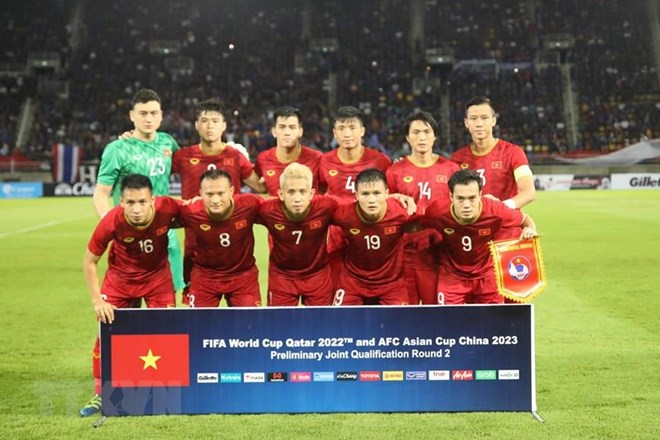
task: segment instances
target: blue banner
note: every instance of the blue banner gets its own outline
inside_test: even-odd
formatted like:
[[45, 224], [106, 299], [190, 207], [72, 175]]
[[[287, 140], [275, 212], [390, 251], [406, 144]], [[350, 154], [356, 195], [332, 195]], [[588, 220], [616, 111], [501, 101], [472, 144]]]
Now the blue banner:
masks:
[[42, 197], [43, 193], [43, 184], [40, 182], [8, 182], [4, 183], [0, 183], [0, 198], [35, 198]]
[[504, 411], [536, 411], [533, 324], [533, 304], [508, 304], [440, 307], [329, 307], [307, 308], [131, 309], [117, 310], [114, 324], [101, 326], [103, 413], [109, 415], [240, 413]]

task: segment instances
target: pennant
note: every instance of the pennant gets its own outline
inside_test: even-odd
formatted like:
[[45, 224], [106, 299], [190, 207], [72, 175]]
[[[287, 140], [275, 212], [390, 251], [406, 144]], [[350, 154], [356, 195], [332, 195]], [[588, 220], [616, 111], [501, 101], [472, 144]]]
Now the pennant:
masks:
[[189, 386], [189, 334], [141, 334], [139, 335], [111, 335], [111, 383], [113, 387], [157, 387], [166, 386], [185, 387]]
[[60, 143], [58, 143], [53, 146], [53, 151], [52, 155], [53, 159], [52, 169], [54, 182], [58, 183], [62, 182], [67, 183], [76, 183], [78, 178], [79, 167], [82, 155], [82, 149], [77, 146], [67, 145]]
[[501, 295], [518, 302], [529, 302], [543, 290], [547, 284], [539, 237], [535, 237], [531, 239], [519, 240], [520, 239], [492, 241], [489, 244], [492, 256], [498, 290]]

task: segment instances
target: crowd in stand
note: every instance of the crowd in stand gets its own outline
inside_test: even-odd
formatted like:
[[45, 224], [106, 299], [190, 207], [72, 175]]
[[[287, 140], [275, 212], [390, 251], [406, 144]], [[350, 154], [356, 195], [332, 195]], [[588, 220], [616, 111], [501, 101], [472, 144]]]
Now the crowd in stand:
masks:
[[[650, 37], [644, 11], [621, 0], [574, 3], [568, 0], [544, 2], [424, 1], [423, 17], [424, 47], [452, 48], [456, 60], [492, 60], [498, 67], [493, 75], [457, 67], [438, 78], [426, 66], [419, 41], [411, 43], [411, 2], [402, 0], [302, 2], [298, 0], [217, 2], [211, 0], [162, 2], [118, 0], [103, 4], [103, 11], [85, 2], [79, 28], [72, 23], [74, 1], [56, 0], [46, 9], [32, 7], [36, 0], [28, 0], [1, 12], [2, 63], [25, 63], [30, 50], [51, 50], [60, 53], [65, 68], [53, 78], [70, 81], [67, 100], [37, 93], [35, 77], [0, 77], [0, 156], [16, 141], [18, 115], [26, 97], [36, 98], [36, 110], [25, 152], [35, 159], [46, 158], [54, 142], [81, 144], [86, 159], [97, 159], [106, 143], [129, 127], [127, 101], [138, 88], [149, 87], [159, 91], [166, 112], [163, 127], [183, 145], [197, 142], [191, 113], [195, 103], [210, 97], [219, 96], [229, 108], [227, 137], [248, 146], [252, 155], [274, 144], [269, 131], [273, 109], [281, 105], [294, 105], [304, 110], [305, 143], [323, 150], [332, 148], [330, 93], [336, 106], [348, 104], [362, 106], [368, 115], [366, 144], [395, 156], [405, 153], [400, 127], [406, 115], [419, 108], [439, 114], [442, 93], [449, 93], [449, 137], [442, 149], [450, 152], [465, 144], [467, 134], [463, 126], [464, 102], [474, 95], [489, 95], [499, 113], [499, 136], [524, 146], [533, 161], [533, 153], [562, 153], [569, 150], [563, 104], [561, 73], [557, 65], [539, 69], [536, 60], [543, 34], [563, 32], [575, 35], [575, 47], [569, 53], [578, 105], [579, 132], [577, 149], [602, 152], [620, 148], [645, 137], [660, 137], [660, 87], [651, 55]], [[165, 68], [167, 58], [188, 57], [195, 64], [191, 70]], [[315, 48], [311, 41], [319, 38], [336, 39], [339, 50]], [[173, 53], [154, 50], [154, 40], [164, 40]], [[72, 45], [73, 29], [79, 29]]]

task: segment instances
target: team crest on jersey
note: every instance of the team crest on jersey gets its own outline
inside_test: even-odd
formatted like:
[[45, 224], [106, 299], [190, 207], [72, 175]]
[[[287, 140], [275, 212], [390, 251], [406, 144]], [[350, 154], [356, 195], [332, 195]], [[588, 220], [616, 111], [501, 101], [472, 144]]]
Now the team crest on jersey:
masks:
[[166, 157], [170, 157], [172, 153], [171, 150], [167, 149], [169, 150], [163, 150], [163, 155]]
[[274, 170], [268, 170], [267, 169], [266, 174], [269, 177], [273, 177], [276, 173], [276, 171]]
[[168, 229], [168, 227], [166, 226], [165, 226], [158, 228], [156, 231], [156, 235], [159, 236], [167, 233]]
[[199, 164], [200, 163], [200, 159], [196, 158], [192, 158], [189, 160], [190, 164], [195, 165]]
[[397, 227], [395, 226], [384, 227], [384, 234], [387, 235], [395, 234], [397, 230]]
[[486, 236], [491, 235], [491, 229], [489, 228], [485, 228], [483, 229], [479, 229], [478, 234], [480, 236]]
[[450, 228], [444, 228], [444, 230], [443, 230], [445, 234], [450, 235], [454, 233], [455, 231], [454, 229]]
[[210, 230], [211, 228], [211, 226], [207, 224], [201, 224], [200, 227], [201, 230], [205, 232]]
[[309, 225], [310, 229], [318, 229], [322, 227], [322, 223], [321, 220], [313, 220]]
[[134, 155], [133, 158], [134, 161], [138, 161], [142, 159], [142, 155]]
[[349, 231], [352, 235], [356, 235], [360, 234], [360, 230], [356, 228], [351, 228]]
[[448, 181], [448, 179], [446, 175], [436, 175], [436, 182], [441, 183], [447, 183]]
[[414, 179], [414, 177], [412, 176], [406, 176], [402, 178], [405, 183], [411, 183]]
[[337, 175], [338, 175], [338, 171], [336, 170], [329, 170], [328, 174], [333, 177]]
[[274, 228], [279, 231], [284, 230], [285, 228], [285, 226], [281, 224], [277, 223], [278, 224], [274, 224]]
[[463, 164], [460, 164], [460, 168], [463, 169], [467, 169], [469, 168], [469, 164], [465, 163], [461, 163]]
[[127, 243], [131, 243], [135, 240], [134, 237], [127, 237], [123, 239], [123, 242]]
[[234, 159], [232, 158], [224, 158], [223, 161], [223, 166], [234, 166]]
[[502, 169], [503, 166], [502, 161], [494, 161], [493, 163], [492, 161], [491, 168], [494, 169]]
[[245, 219], [243, 219], [236, 222], [235, 223], [235, 229], [239, 230], [240, 229], [247, 227], [247, 220]]

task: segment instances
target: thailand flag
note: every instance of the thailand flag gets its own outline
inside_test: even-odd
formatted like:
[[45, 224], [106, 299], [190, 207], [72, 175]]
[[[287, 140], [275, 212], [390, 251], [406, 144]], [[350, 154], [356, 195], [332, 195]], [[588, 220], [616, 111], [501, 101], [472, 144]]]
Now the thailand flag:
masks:
[[79, 166], [82, 154], [81, 147], [58, 143], [53, 146], [53, 180], [57, 183], [63, 182], [68, 183], [73, 183], [77, 182], [78, 176]]

